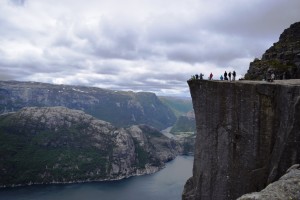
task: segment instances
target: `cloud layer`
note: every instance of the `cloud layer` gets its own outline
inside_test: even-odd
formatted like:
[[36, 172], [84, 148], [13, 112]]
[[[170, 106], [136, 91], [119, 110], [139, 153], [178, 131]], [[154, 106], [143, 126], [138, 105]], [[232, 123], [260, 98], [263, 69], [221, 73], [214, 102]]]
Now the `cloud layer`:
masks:
[[160, 95], [189, 95], [186, 81], [193, 74], [202, 72], [207, 76], [212, 71], [217, 79], [223, 72], [235, 69], [240, 77], [246, 73], [250, 62], [256, 57], [260, 57], [264, 51], [277, 41], [281, 32], [291, 24], [300, 20], [300, 0], [265, 0], [230, 0], [226, 1], [220, 0], [207, 1], [203, 0], [123, 0], [92, 0], [88, 1], [58, 0], [45, 1], [35, 0], [2, 0], [0, 4], [0, 80], [14, 80], [37, 81], [61, 84], [68, 84], [94, 86], [111, 89], [155, 92]]

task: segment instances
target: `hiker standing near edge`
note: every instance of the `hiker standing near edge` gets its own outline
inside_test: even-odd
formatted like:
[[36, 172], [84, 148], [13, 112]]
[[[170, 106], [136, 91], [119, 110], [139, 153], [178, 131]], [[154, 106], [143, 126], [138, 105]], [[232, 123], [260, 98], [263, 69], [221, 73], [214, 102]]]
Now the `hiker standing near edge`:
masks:
[[204, 74], [200, 73], [200, 80], [204, 80], [203, 79]]
[[229, 79], [230, 82], [231, 80], [231, 72], [228, 73]]
[[271, 77], [271, 81], [272, 83], [275, 79], [275, 75], [274, 72], [272, 72]]
[[209, 80], [212, 80], [213, 75], [214, 74], [210, 73]]
[[228, 80], [227, 76], [227, 72], [225, 70], [224, 75], [224, 80]]
[[236, 73], [237, 72], [233, 71], [233, 81], [235, 81]]

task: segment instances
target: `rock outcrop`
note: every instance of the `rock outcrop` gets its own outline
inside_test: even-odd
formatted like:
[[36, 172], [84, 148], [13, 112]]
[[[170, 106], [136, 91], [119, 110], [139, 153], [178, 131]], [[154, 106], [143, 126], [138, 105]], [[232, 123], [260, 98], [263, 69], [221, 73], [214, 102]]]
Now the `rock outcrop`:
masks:
[[196, 127], [197, 131], [194, 160], [193, 175], [186, 183], [183, 194], [183, 199], [188, 200], [228, 200], [235, 199], [247, 193], [261, 190], [267, 185], [282, 176], [289, 167], [296, 163], [300, 163], [300, 80], [293, 80], [277, 81], [270, 83], [259, 81], [246, 81], [230, 82], [195, 80], [189, 80], [189, 85], [196, 117]]
[[242, 196], [242, 197], [238, 198], [238, 200], [275, 200], [273, 199], [282, 200], [296, 200], [300, 199], [300, 171], [299, 164], [298, 164], [291, 167], [284, 176], [283, 176], [277, 181], [269, 185], [264, 189], [262, 191], [248, 194]]
[[157, 130], [151, 127], [144, 125], [136, 125], [125, 128], [116, 128], [107, 122], [99, 120], [78, 110], [73, 110], [62, 107], [26, 107], [17, 112], [0, 115], [0, 187], [21, 185], [36, 184], [62, 183], [92, 181], [113, 180], [139, 175], [153, 173], [164, 167], [164, 163], [174, 158], [182, 150], [177, 142], [166, 137]]
[[293, 78], [291, 79], [300, 78], [300, 22], [298, 22], [293, 24], [280, 35], [279, 41], [273, 44], [273, 46], [268, 49], [262, 56], [261, 60], [257, 58], [252, 62], [251, 61], [249, 69], [244, 79], [253, 80], [259, 80], [266, 79], [266, 75], [268, 71], [273, 71], [275, 74], [277, 79], [286, 79]]
[[0, 114], [5, 112], [16, 111], [24, 107], [45, 107], [62, 106], [72, 109], [81, 110], [97, 118], [111, 123], [115, 126], [120, 127], [142, 124], [146, 124], [154, 127], [160, 130], [168, 127], [174, 124], [176, 120], [176, 117], [170, 108], [163, 104], [154, 93], [140, 92], [136, 93], [132, 92], [116, 91], [92, 87], [75, 86], [65, 85], [58, 85], [34, 82], [0, 81]]

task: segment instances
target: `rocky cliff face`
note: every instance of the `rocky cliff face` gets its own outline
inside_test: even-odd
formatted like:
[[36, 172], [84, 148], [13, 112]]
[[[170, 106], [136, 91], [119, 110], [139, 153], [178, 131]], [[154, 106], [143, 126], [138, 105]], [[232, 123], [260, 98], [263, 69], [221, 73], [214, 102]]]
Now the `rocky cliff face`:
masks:
[[0, 114], [5, 112], [16, 111], [24, 107], [30, 107], [34, 106], [39, 107], [63, 106], [72, 109], [82, 110], [87, 113], [90, 114], [99, 119], [107, 121], [111, 123], [115, 126], [121, 127], [139, 124], [146, 124], [154, 127], [158, 129], [162, 129], [172, 125], [176, 120], [174, 113], [158, 99], [154, 93], [139, 92], [141, 93], [126, 92], [107, 90], [98, 88], [77, 86], [59, 85], [31, 82], [0, 81]]
[[267, 74], [268, 70], [274, 71], [277, 79], [290, 78], [300, 78], [300, 22], [298, 22], [293, 24], [281, 34], [278, 42], [277, 42], [264, 53], [261, 60], [257, 59], [250, 63], [250, 66], [245, 78], [251, 80], [260, 80], [264, 79], [266, 74]]
[[174, 141], [166, 137], [155, 129], [145, 125], [133, 126], [126, 128], [116, 128], [107, 122], [99, 120], [78, 110], [72, 110], [62, 107], [26, 107], [17, 112], [0, 115], [0, 187], [17, 185], [76, 182], [103, 180], [114, 180], [136, 175], [146, 174], [155, 172], [163, 167], [164, 163], [172, 159], [181, 151], [181, 147]]
[[266, 185], [278, 179], [293, 164], [300, 163], [300, 80], [296, 80], [276, 81], [272, 83], [249, 81], [227, 82], [192, 80], [188, 82], [193, 102], [196, 119], [197, 136], [196, 139], [193, 175], [186, 183], [183, 194], [183, 199], [220, 200], [218, 199], [227, 200], [235, 199], [244, 194], [263, 189]]

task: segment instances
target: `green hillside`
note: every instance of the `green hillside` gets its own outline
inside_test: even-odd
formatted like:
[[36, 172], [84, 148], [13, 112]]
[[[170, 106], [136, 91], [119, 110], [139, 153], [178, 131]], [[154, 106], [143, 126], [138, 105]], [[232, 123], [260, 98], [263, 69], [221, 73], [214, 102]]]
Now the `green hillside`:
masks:
[[103, 180], [113, 180], [157, 171], [164, 166], [164, 162], [171, 160], [179, 153], [180, 149], [179, 144], [163, 135], [157, 130], [151, 127], [144, 125], [137, 125], [126, 128], [116, 128], [109, 123], [95, 118], [81, 111], [68, 109], [63, 107], [26, 107], [17, 112], [0, 115], [0, 187], [20, 185], [77, 182]]
[[157, 97], [161, 100], [161, 102], [167, 106], [173, 111], [177, 118], [182, 115], [184, 115], [188, 112], [193, 110], [192, 102], [191, 98], [186, 98], [174, 97], [162, 96]]

